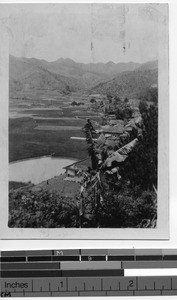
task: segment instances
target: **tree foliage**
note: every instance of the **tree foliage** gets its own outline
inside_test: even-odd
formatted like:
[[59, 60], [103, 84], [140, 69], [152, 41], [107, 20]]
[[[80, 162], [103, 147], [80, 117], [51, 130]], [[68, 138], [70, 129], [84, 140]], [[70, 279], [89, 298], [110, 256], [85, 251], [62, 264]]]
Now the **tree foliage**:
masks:
[[133, 114], [133, 110], [132, 109], [127, 103], [126, 101], [125, 103], [123, 103], [117, 107], [115, 114], [116, 114], [116, 119], [126, 120], [131, 118]]
[[99, 208], [98, 216], [100, 227], [118, 228], [135, 227], [145, 227], [146, 224], [150, 223], [157, 218], [156, 211], [156, 196], [154, 192], [150, 192], [144, 191], [138, 197], [129, 190], [124, 188], [125, 189], [118, 192], [107, 191], [104, 198], [104, 202], [102, 204]]
[[122, 169], [122, 174], [124, 178], [130, 180], [132, 186], [140, 185], [143, 190], [151, 189], [152, 191], [155, 186], [157, 189], [157, 176], [158, 154], [158, 110], [156, 106], [150, 106], [148, 109], [147, 105], [141, 103], [139, 108], [141, 113], [142, 119], [142, 134], [139, 138], [139, 142], [135, 148], [132, 151], [126, 161]]
[[9, 194], [9, 204], [10, 202], [9, 211], [9, 218], [8, 227], [34, 228], [47, 228], [70, 227], [79, 227], [79, 210], [76, 199], [72, 199], [68, 197], [60, 196], [56, 194], [45, 191], [40, 192], [36, 193], [31, 191], [23, 192], [25, 191], [18, 191]]
[[144, 101], [147, 101], [154, 102], [155, 105], [158, 101], [158, 88], [156, 87], [152, 87], [145, 89], [145, 91], [143, 93], [142, 92], [139, 98]]
[[111, 102], [112, 104], [112, 98], [113, 98], [111, 94], [109, 93], [107, 94], [107, 98], [110, 104]]
[[[157, 184], [157, 163], [158, 129], [158, 110], [156, 106], [152, 106], [148, 107], [146, 103], [142, 101], [138, 107], [142, 117], [141, 130], [141, 134], [138, 136], [138, 130], [132, 131], [130, 138], [131, 140], [138, 137], [139, 141], [133, 150], [129, 154], [127, 158], [123, 163], [114, 165], [119, 168], [119, 180], [116, 173], [113, 175], [105, 175], [107, 174], [105, 169], [100, 169], [100, 165], [95, 168], [95, 172], [91, 179], [89, 184], [85, 194], [84, 201], [85, 205], [84, 210], [82, 227], [95, 227], [124, 228], [129, 227], [152, 228], [156, 227], [157, 211], [157, 196], [156, 192]], [[102, 156], [103, 164], [107, 157]], [[99, 176], [94, 175], [99, 173]], [[92, 181], [94, 176], [95, 180]]]
[[93, 139], [97, 137], [96, 132], [90, 120], [88, 118], [87, 122], [83, 128], [83, 129], [86, 139], [87, 145], [88, 143], [88, 148], [87, 148], [89, 156], [91, 157], [92, 167], [95, 170], [97, 167], [98, 162], [95, 151], [95, 144]]
[[92, 97], [90, 101], [91, 103], [95, 103], [96, 101], [94, 97]]

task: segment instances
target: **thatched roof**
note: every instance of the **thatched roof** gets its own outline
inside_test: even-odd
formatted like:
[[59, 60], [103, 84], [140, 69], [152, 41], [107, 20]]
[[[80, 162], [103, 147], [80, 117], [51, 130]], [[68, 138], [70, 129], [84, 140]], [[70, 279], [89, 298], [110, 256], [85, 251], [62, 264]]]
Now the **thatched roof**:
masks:
[[109, 124], [113, 126], [114, 125], [124, 125], [124, 121], [123, 120], [119, 120], [111, 119], [109, 122]]
[[124, 131], [124, 126], [119, 124], [120, 125], [115, 126], [105, 125], [106, 126], [101, 126], [102, 131], [103, 133], [118, 134], [122, 134]]
[[132, 141], [121, 148], [113, 153], [108, 157], [104, 163], [104, 168], [105, 166], [107, 167], [111, 167], [113, 162], [115, 162], [119, 163], [124, 162], [128, 155], [128, 153], [130, 153], [133, 148], [134, 148], [138, 141], [137, 137], [136, 139], [132, 140]]
[[85, 158], [85, 159], [78, 161], [65, 167], [63, 167], [63, 169], [68, 170], [81, 170], [85, 171], [89, 168], [87, 167], [91, 167], [91, 163], [90, 158]]
[[104, 166], [109, 167], [111, 167], [113, 162], [117, 162], [119, 163], [125, 161], [125, 160], [127, 157], [127, 155], [122, 155], [116, 152], [115, 152], [110, 156], [108, 157], [104, 163]]
[[138, 139], [136, 138], [129, 143], [124, 146], [118, 150], [117, 149], [117, 153], [121, 154], [122, 155], [127, 155], [130, 151], [131, 153], [131, 151], [135, 146], [138, 142]]

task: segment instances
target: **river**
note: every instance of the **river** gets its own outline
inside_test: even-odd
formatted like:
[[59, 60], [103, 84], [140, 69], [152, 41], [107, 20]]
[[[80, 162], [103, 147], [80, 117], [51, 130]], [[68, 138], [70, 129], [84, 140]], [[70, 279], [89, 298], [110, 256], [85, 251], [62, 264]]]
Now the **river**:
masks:
[[14, 162], [9, 164], [9, 181], [25, 182], [29, 182], [29, 181], [34, 184], [37, 184], [48, 179], [53, 178], [53, 177], [64, 173], [66, 171], [62, 168], [73, 163], [77, 161], [72, 159], [66, 158], [42, 157], [39, 158], [30, 159]]

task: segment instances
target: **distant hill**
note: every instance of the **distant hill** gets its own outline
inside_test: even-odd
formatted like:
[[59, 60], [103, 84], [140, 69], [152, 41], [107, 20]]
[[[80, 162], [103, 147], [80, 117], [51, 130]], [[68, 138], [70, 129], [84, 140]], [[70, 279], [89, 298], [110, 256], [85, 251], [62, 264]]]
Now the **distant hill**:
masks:
[[78, 63], [68, 58], [66, 59], [61, 58], [56, 61], [52, 62], [47, 62], [41, 61], [41, 64], [46, 66], [45, 67], [52, 72], [65, 75], [66, 76], [81, 77], [88, 73], [97, 75], [98, 76], [112, 76], [116, 74], [120, 73], [124, 71], [131, 71], [137, 69], [141, 64], [136, 63], [132, 62], [124, 63], [118, 63], [116, 64], [112, 62], [104, 63], [92, 63], [86, 64], [82, 63]]
[[156, 60], [152, 61], [150, 61], [145, 63], [140, 66], [139, 66], [138, 70], [144, 71], [147, 70], [153, 70], [158, 69], [158, 61]]
[[39, 61], [37, 59], [33, 59], [17, 58], [10, 56], [9, 65], [10, 91], [15, 90], [17, 91], [22, 90], [37, 90], [41, 89], [44, 90], [48, 89], [53, 90], [57, 90], [61, 93], [67, 94], [68, 93], [83, 89], [84, 87], [82, 83], [78, 80], [74, 78], [70, 77], [63, 76], [49, 71], [41, 66]]
[[116, 96], [116, 95], [120, 97], [136, 98], [141, 96], [145, 94], [147, 90], [155, 85], [156, 87], [158, 83], [158, 73], [157, 62], [155, 61], [156, 62], [152, 62], [141, 65], [139, 68], [133, 71], [125, 72], [120, 73], [111, 80], [101, 83], [97, 85], [91, 89], [90, 93], [109, 94]]
[[[18, 58], [10, 55], [9, 66], [10, 90], [26, 90], [30, 89], [34, 90], [43, 89], [43, 90], [48, 89], [55, 90], [65, 94], [81, 90], [89, 90], [100, 93], [105, 93], [109, 92], [114, 94], [125, 95], [136, 94], [136, 90], [146, 87], [152, 82], [152, 84], [157, 84], [157, 74], [155, 75], [157, 68], [157, 62], [150, 62], [142, 64], [132, 62], [126, 63], [117, 63], [109, 62], [105, 64], [103, 63], [88, 64], [78, 63], [69, 58], [65, 59], [61, 58], [53, 62], [47, 62], [47, 61], [34, 58]], [[148, 78], [152, 76], [152, 79]]]
[[132, 62], [126, 63], [118, 63], [116, 64], [112, 62], [104, 63], [89, 63], [91, 64], [78, 63], [68, 58], [65, 59], [61, 58], [53, 62], [48, 62], [41, 60], [39, 62], [41, 66], [54, 73], [59, 74], [65, 76], [73, 77], [80, 80], [84, 86], [88, 89], [97, 84], [105, 80], [107, 80], [122, 72], [126, 71], [130, 71], [134, 70], [140, 66], [140, 64]]

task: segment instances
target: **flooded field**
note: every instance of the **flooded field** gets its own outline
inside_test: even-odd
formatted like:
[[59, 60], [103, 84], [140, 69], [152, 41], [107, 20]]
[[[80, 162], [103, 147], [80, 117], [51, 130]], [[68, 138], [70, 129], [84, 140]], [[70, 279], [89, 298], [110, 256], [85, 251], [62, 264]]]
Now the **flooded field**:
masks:
[[72, 106], [71, 104], [73, 100], [83, 103], [82, 96], [83, 95], [61, 96], [51, 92], [42, 92], [34, 94], [32, 92], [23, 94], [18, 93], [13, 99], [11, 96], [9, 103], [9, 161], [12, 162], [23, 159], [28, 159], [41, 156], [54, 154], [54, 156], [60, 157], [65, 157], [84, 158], [87, 154], [87, 144], [83, 141], [79, 142], [75, 140], [70, 139], [71, 136], [79, 137], [83, 137], [82, 128], [86, 122], [87, 118], [91, 115], [88, 109], [88, 102], [86, 99], [84, 105], [78, 106]]
[[49, 179], [64, 173], [66, 171], [62, 168], [64, 167], [71, 164], [75, 162], [76, 160], [61, 158], [46, 157], [43, 157], [39, 158], [31, 159], [19, 161], [9, 164], [9, 181], [23, 182], [28, 183], [29, 181], [34, 184], [37, 184], [41, 182]]

